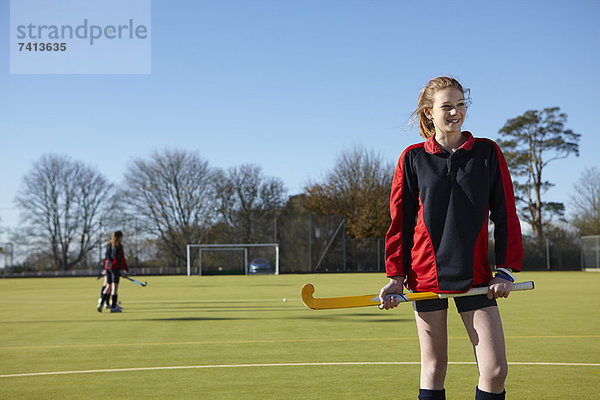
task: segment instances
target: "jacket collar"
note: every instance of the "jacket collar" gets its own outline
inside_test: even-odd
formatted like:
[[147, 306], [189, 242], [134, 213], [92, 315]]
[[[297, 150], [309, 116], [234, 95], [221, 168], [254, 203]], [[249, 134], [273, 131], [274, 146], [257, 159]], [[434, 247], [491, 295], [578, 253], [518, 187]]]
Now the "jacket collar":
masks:
[[[435, 139], [435, 135], [432, 135], [425, 143], [425, 149], [428, 153], [433, 154], [437, 154], [442, 153], [442, 149]], [[462, 131], [462, 135], [466, 137], [467, 139], [463, 145], [461, 145], [459, 149], [463, 149], [467, 151], [471, 150], [475, 141], [473, 135], [468, 131]]]

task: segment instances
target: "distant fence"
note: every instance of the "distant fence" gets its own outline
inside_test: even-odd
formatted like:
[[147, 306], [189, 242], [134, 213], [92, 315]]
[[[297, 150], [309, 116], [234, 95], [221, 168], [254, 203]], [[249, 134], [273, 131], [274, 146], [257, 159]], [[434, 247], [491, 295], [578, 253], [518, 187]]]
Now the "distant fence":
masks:
[[552, 240], [548, 239], [538, 240], [528, 237], [524, 237], [523, 244], [524, 249], [523, 266], [523, 270], [528, 270], [532, 271], [539, 270], [555, 271], [560, 270], [582, 270], [581, 257], [581, 243], [577, 240], [556, 239]]
[[[383, 238], [359, 239], [347, 237], [345, 219], [339, 216], [305, 215], [280, 215], [273, 219], [257, 219], [252, 227], [252, 239], [261, 242], [271, 241], [279, 244], [280, 252], [280, 273], [315, 273], [376, 272], [385, 273], [385, 243]], [[579, 238], [571, 237], [537, 240], [527, 236], [523, 237], [524, 253], [522, 270], [526, 271], [547, 270], [565, 270], [600, 269], [600, 235]], [[96, 276], [100, 269], [94, 255], [90, 255], [89, 268], [82, 268], [66, 271], [56, 271], [51, 268], [37, 268], [29, 267], [25, 264], [0, 268], [0, 277], [90, 276]], [[152, 258], [155, 251], [147, 250], [141, 258], [137, 252], [132, 256], [128, 255], [130, 268], [140, 275], [182, 275], [187, 273], [186, 264], [168, 263], [161, 267], [152, 265], [164, 265], [163, 260], [159, 263]], [[272, 250], [254, 249], [249, 251], [248, 259], [259, 258], [272, 259]], [[494, 242], [490, 239], [489, 248], [490, 265], [494, 265]], [[231, 264], [235, 261], [237, 269], [240, 260], [235, 260], [224, 264]], [[219, 244], [216, 240], [210, 243]]]
[[[62, 270], [25, 271], [22, 271], [18, 269], [16, 271], [10, 268], [0, 270], [0, 278], [25, 278], [48, 277], [100, 277], [101, 270], [97, 269], [86, 269]], [[138, 275], [186, 275], [186, 267], [157, 267], [155, 268], [133, 268], [129, 274], [133, 276]]]

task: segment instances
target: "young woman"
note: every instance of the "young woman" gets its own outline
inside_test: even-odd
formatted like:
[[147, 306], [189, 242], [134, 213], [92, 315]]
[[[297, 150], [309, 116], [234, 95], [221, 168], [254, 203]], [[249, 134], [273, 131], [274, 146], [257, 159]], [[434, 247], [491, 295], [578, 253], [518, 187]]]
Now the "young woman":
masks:
[[[488, 295], [455, 298], [455, 303], [473, 346], [480, 375], [475, 398], [479, 400], [505, 399], [504, 381], [507, 375], [507, 364], [503, 331], [496, 298], [509, 296], [514, 278], [512, 272], [521, 270], [522, 242], [520, 226], [516, 213], [513, 188], [506, 162], [498, 146], [492, 140], [476, 138], [461, 128], [466, 116], [468, 93], [454, 78], [439, 77], [430, 81], [420, 94], [418, 108], [413, 115], [418, 117], [420, 131], [426, 142], [408, 147], [401, 155], [394, 176], [390, 201], [391, 225], [386, 237], [386, 272], [391, 281], [380, 290], [381, 309], [390, 309], [399, 305], [394, 298], [384, 300], [387, 294], [403, 293], [404, 285], [413, 292], [461, 293], [478, 286], [488, 286]], [[418, 301], [413, 304], [421, 351], [421, 370], [419, 399], [445, 399], [444, 383], [447, 366], [447, 299]], [[488, 260], [488, 215], [494, 223], [496, 269], [499, 271], [494, 278]]]
[[121, 312], [121, 308], [118, 306], [117, 299], [117, 293], [119, 280], [122, 273], [125, 274], [129, 271], [124, 254], [122, 243], [123, 232], [119, 231], [115, 231], [112, 235], [106, 248], [106, 254], [104, 267], [106, 272], [106, 286], [105, 288], [98, 306], [98, 311], [101, 312], [104, 303], [108, 303], [109, 298], [112, 294], [111, 303], [112, 305], [111, 312]]

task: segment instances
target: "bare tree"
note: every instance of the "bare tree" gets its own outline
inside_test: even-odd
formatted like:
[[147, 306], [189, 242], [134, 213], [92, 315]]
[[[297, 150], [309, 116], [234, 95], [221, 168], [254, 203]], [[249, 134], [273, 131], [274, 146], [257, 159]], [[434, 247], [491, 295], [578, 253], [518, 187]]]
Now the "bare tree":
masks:
[[357, 238], [373, 238], [384, 237], [389, 225], [389, 198], [394, 169], [393, 165], [382, 160], [381, 156], [361, 146], [357, 146], [341, 153], [338, 157], [333, 170], [326, 174], [322, 183], [310, 183], [305, 189], [306, 194], [305, 205], [311, 211], [322, 214], [331, 215], [341, 215], [347, 217], [346, 225], [349, 236]]
[[23, 182], [15, 201], [21, 210], [21, 216], [27, 226], [23, 227], [32, 239], [38, 241], [44, 253], [51, 257], [56, 268], [68, 269], [85, 260], [86, 255], [93, 251], [96, 240], [94, 236], [98, 229], [99, 219], [103, 208], [107, 203], [112, 186], [100, 173], [78, 161], [73, 161], [66, 155], [46, 154], [37, 161], [29, 173], [23, 178]]
[[186, 245], [190, 243], [200, 243], [208, 227], [214, 222], [215, 210], [214, 181], [214, 171], [209, 166], [208, 162], [202, 159], [199, 154], [182, 150], [172, 150], [166, 149], [152, 154], [149, 160], [135, 159], [126, 171], [124, 184], [117, 198], [125, 206], [127, 213], [135, 217], [143, 230], [152, 235], [157, 236], [175, 261], [186, 262]]
[[539, 111], [531, 110], [518, 117], [508, 120], [499, 132], [505, 139], [498, 140], [498, 144], [502, 147], [506, 160], [514, 179], [515, 195], [518, 202], [525, 205], [520, 213], [523, 219], [530, 224], [536, 238], [542, 238], [544, 228], [551, 220], [554, 215], [562, 216], [564, 212], [564, 204], [557, 202], [542, 202], [542, 194], [555, 184], [543, 179], [543, 171], [550, 162], [567, 157], [572, 154], [579, 156], [578, 142], [581, 135], [564, 128], [568, 116], [557, 107], [543, 109]]
[[265, 176], [259, 166], [250, 164], [238, 166], [225, 171], [220, 171], [216, 186], [217, 190], [218, 208], [222, 221], [226, 225], [228, 233], [234, 235], [244, 243], [252, 243], [256, 237], [265, 236], [260, 232], [256, 232], [256, 220], [261, 217], [271, 217], [281, 208], [285, 200], [285, 189], [282, 181], [278, 178]]
[[573, 209], [573, 224], [579, 231], [583, 235], [600, 235], [600, 170], [597, 166], [585, 169], [577, 183], [573, 187], [573, 194], [570, 198]]

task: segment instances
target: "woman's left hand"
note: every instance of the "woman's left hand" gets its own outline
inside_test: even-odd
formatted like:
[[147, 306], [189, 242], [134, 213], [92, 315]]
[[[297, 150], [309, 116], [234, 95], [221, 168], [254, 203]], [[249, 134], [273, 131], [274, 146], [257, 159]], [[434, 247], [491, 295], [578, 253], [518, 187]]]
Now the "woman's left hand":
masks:
[[512, 288], [512, 283], [505, 279], [498, 277], [494, 277], [488, 284], [488, 289], [487, 298], [492, 299], [502, 297], [508, 297]]

